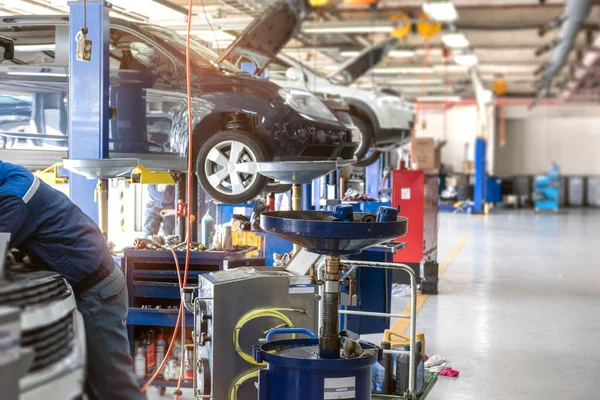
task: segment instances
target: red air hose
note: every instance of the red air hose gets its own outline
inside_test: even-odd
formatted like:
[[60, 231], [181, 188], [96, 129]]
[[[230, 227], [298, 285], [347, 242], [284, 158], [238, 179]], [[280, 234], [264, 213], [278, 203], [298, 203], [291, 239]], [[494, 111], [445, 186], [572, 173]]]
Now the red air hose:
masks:
[[[191, 56], [190, 58], [191, 47], [190, 43], [193, 8], [192, 0], [188, 0], [187, 36], [186, 55], [187, 96], [188, 110], [188, 135], [189, 139], [188, 150], [187, 189], [188, 197], [193, 191], [193, 121], [192, 102], [191, 79]], [[190, 213], [190, 206], [188, 200], [186, 214], [187, 221], [186, 250], [185, 265], [183, 283], [181, 280], [180, 266], [175, 251], [171, 249], [176, 266], [180, 293], [187, 284], [191, 247], [191, 231], [192, 219]], [[173, 335], [163, 361], [155, 373], [141, 389], [142, 393], [146, 392], [164, 366], [171, 352], [178, 333], [180, 322], [182, 326], [181, 328], [185, 333], [185, 319], [184, 315], [185, 309], [182, 298], [180, 303], [178, 316]], [[177, 388], [174, 399], [178, 400], [183, 378], [180, 371]], [[185, 342], [180, 344], [185, 347]], [[185, 360], [181, 360], [182, 365]]]

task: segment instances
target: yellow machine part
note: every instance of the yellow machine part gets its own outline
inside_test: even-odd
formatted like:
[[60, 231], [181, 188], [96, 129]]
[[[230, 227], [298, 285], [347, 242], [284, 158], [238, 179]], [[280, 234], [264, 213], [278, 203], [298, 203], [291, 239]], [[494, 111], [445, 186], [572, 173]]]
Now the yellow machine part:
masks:
[[322, 7], [326, 6], [329, 2], [329, 0], [309, 0], [310, 5], [315, 8]]
[[417, 25], [417, 31], [423, 38], [428, 39], [433, 37], [439, 34], [442, 28], [442, 24], [438, 22], [431, 21], [427, 14], [424, 13], [419, 16], [419, 20], [424, 22], [419, 22]]
[[138, 184], [175, 184], [175, 181], [171, 173], [167, 172], [159, 172], [151, 171], [142, 165], [140, 165], [132, 170], [130, 178], [126, 179], [127, 183]]
[[[261, 246], [261, 237], [257, 236], [254, 232], [240, 231], [233, 231], [232, 234], [232, 245], [244, 245], [253, 246], [260, 250]], [[250, 252], [245, 256], [252, 257], [258, 257], [258, 250], [256, 251]]]
[[395, 14], [389, 17], [389, 20], [395, 22], [395, 27], [391, 34], [392, 36], [400, 39], [404, 38], [410, 34], [412, 28], [411, 21], [411, 17], [406, 13], [402, 13], [400, 14]]
[[64, 184], [68, 182], [68, 177], [61, 177], [58, 172], [59, 168], [63, 166], [62, 162], [53, 165], [44, 170], [34, 172], [34, 175], [47, 184], [52, 185], [60, 184]]
[[[410, 344], [410, 340], [409, 336], [397, 333], [391, 330], [387, 329], [384, 332], [383, 342], [389, 342], [392, 349], [401, 347], [402, 349], [405, 345]], [[421, 332], [416, 332], [416, 340], [421, 341], [422, 351], [425, 355], [425, 334]], [[393, 340], [393, 338], [397, 338], [397, 340]]]

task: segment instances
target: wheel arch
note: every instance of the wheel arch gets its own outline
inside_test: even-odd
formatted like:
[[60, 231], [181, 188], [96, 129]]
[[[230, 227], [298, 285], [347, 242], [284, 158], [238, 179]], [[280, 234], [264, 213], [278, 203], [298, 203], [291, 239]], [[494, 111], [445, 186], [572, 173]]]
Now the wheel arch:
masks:
[[[351, 114], [353, 114], [360, 117], [370, 124], [373, 130], [373, 135], [376, 136], [376, 132], [380, 129], [379, 121], [375, 112], [367, 103], [361, 100], [350, 98], [344, 98], [349, 103], [350, 107]], [[375, 137], [373, 139], [375, 142]]]
[[193, 152], [194, 158], [196, 158], [203, 144], [211, 137], [215, 134], [221, 131], [228, 130], [227, 123], [233, 116], [241, 117], [243, 128], [240, 129], [258, 137], [272, 154], [272, 149], [268, 139], [268, 134], [256, 116], [249, 113], [229, 111], [216, 111], [206, 116], [200, 121], [196, 123], [193, 129]]

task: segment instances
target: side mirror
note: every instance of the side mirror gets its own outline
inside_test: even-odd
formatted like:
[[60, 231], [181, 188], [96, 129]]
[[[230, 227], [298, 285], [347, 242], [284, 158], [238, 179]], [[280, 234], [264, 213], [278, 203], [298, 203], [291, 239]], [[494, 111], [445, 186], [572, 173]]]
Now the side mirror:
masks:
[[13, 60], [14, 56], [14, 42], [13, 40], [6, 37], [0, 36], [0, 62], [6, 60]]
[[302, 71], [294, 67], [289, 67], [286, 71], [285, 75], [288, 80], [295, 81], [302, 81], [304, 78]]

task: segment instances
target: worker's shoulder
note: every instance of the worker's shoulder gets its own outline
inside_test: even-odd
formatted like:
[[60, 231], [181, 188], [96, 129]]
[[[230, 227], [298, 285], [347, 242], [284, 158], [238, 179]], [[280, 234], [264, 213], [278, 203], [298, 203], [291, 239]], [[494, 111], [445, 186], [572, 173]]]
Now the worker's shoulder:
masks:
[[2, 170], [0, 176], [0, 195], [7, 196], [14, 196], [22, 198], [25, 198], [35, 184], [36, 180], [33, 174], [23, 167], [5, 163], [2, 166]]

